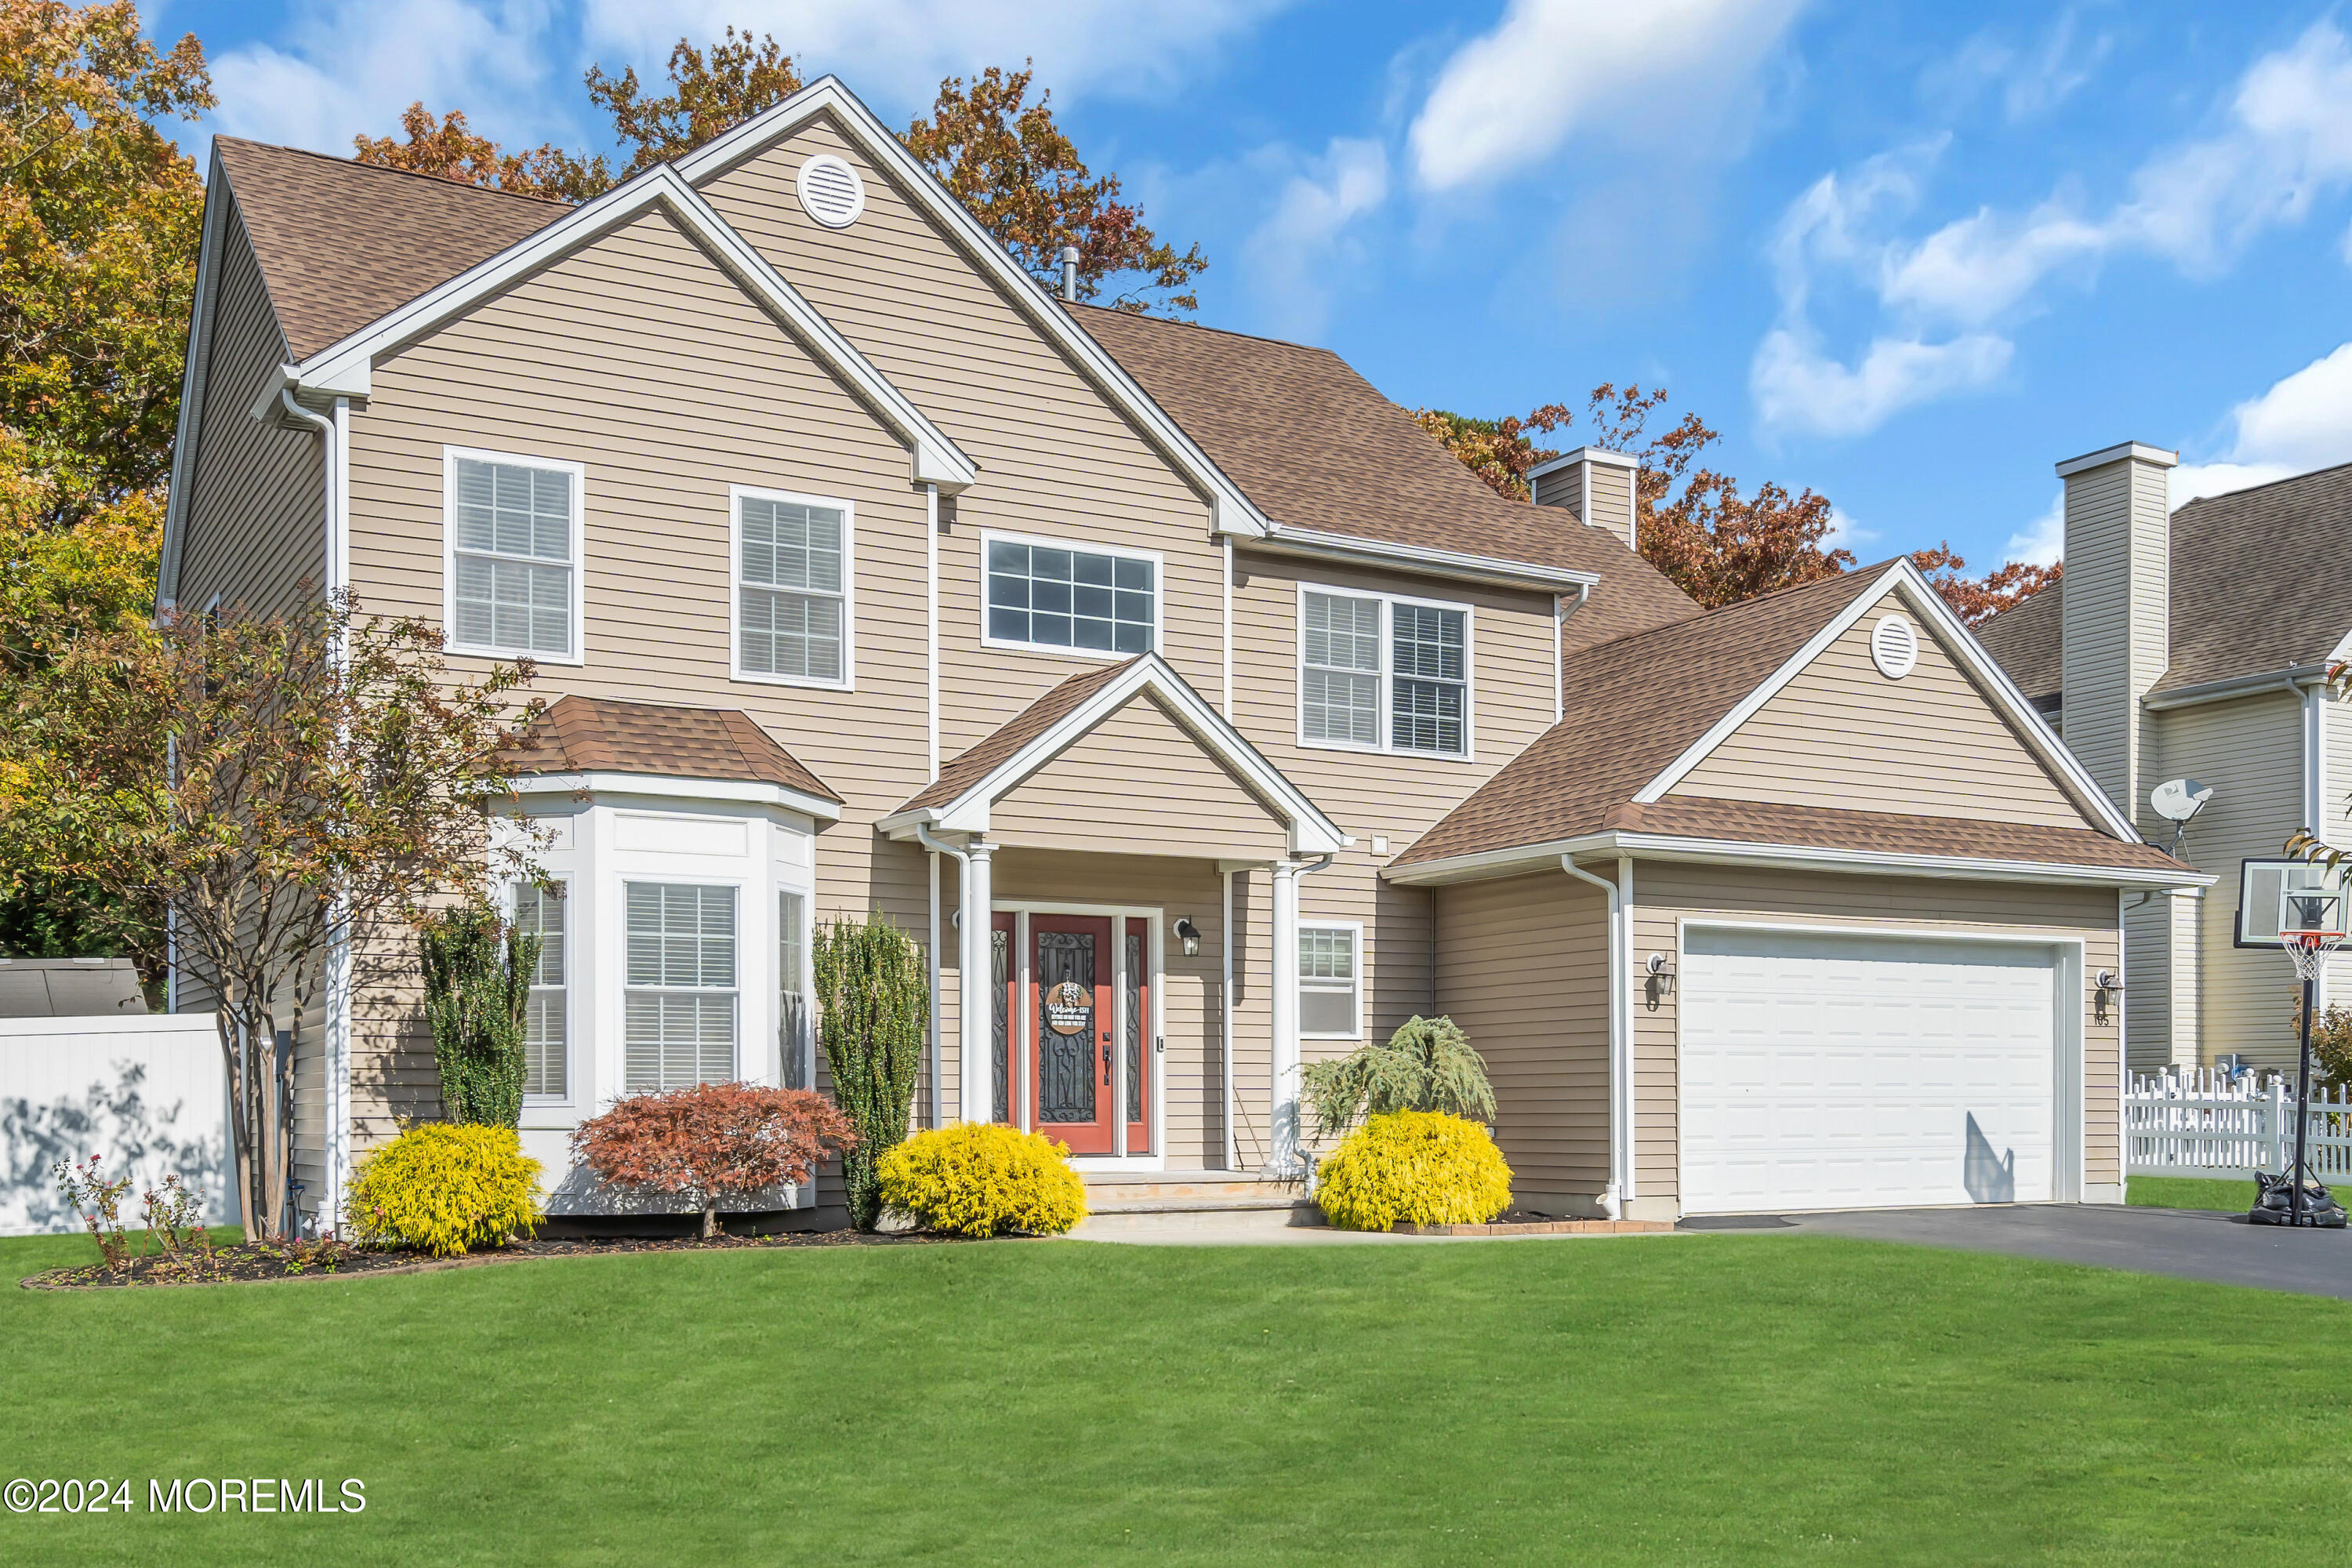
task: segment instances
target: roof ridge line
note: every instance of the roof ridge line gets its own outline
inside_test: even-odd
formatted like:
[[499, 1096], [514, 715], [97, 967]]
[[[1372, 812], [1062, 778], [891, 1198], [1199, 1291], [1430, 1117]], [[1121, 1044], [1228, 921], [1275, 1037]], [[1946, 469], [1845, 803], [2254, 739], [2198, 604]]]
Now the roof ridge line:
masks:
[[1333, 349], [1202, 322], [1152, 315], [1144, 311], [1128, 311], [1082, 301], [1057, 300], [1066, 310], [1073, 307], [1108, 315], [1129, 317], [1167, 326], [1183, 328], [1293, 349], [1306, 353], [1324, 354], [1347, 363]]
[[215, 142], [227, 142], [270, 152], [289, 153], [342, 167], [427, 181], [457, 189], [530, 202], [562, 211], [575, 210], [578, 205], [560, 198], [536, 195], [393, 165], [370, 163], [352, 157], [344, 157], [291, 145], [265, 142], [247, 138], [215, 134]]
[[2221, 501], [2252, 493], [2261, 489], [2313, 479], [2344, 469], [2352, 469], [2352, 459], [2215, 494], [2193, 497], [2172, 510], [2179, 511], [2201, 503]]
[[1581, 647], [1564, 657], [1569, 659], [1579, 658], [1596, 651], [1679, 630], [1686, 630], [1720, 616], [1760, 606], [1784, 597], [1822, 589], [1832, 584], [1845, 585], [1874, 575], [1907, 557], [1895, 557], [1880, 567], [1856, 568], [1701, 611], [1699, 615], [1630, 632]]

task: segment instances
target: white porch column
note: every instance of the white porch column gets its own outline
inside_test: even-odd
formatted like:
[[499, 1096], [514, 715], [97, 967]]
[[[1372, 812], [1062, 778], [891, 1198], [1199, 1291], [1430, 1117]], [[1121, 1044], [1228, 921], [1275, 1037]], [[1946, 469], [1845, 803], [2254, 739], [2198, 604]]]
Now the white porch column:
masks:
[[992, 1049], [994, 999], [992, 994], [992, 881], [991, 861], [994, 847], [975, 835], [967, 841], [960, 884], [959, 921], [961, 979], [959, 1099], [961, 1121], [986, 1123], [992, 1119]]
[[1271, 1035], [1270, 1173], [1285, 1176], [1297, 1173], [1299, 1161], [1300, 1043], [1298, 1030], [1298, 865], [1286, 858], [1272, 864], [1272, 1030]]

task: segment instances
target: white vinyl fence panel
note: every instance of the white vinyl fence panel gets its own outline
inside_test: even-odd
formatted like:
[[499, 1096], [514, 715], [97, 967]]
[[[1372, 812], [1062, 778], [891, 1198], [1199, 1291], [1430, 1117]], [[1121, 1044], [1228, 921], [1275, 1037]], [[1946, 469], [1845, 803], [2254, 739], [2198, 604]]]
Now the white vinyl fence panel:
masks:
[[[2294, 1089], [2284, 1077], [2230, 1076], [2209, 1068], [2134, 1076], [2124, 1100], [2127, 1175], [2178, 1175], [2250, 1180], [2256, 1172], [2280, 1173], [2294, 1160]], [[2315, 1085], [2309, 1108], [2305, 1157], [2311, 1175], [2325, 1184], [2352, 1184], [2352, 1093]]]
[[173, 1173], [205, 1195], [212, 1223], [234, 1223], [237, 1217], [228, 1141], [226, 1082], [213, 1016], [205, 1014], [0, 1019], [0, 1235], [44, 1234], [80, 1229], [80, 1221], [58, 1194], [52, 1166], [100, 1155], [104, 1173], [134, 1180], [123, 1215], [127, 1227], [137, 1226], [140, 1194]]

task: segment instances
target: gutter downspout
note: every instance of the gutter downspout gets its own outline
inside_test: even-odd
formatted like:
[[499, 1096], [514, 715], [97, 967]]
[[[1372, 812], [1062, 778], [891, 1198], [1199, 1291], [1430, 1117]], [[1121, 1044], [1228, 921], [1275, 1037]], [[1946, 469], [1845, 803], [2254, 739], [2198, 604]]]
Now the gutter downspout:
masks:
[[[943, 1126], [944, 1101], [940, 1078], [942, 1058], [940, 973], [940, 856], [952, 857], [959, 864], [960, 890], [968, 884], [970, 874], [969, 858], [964, 851], [935, 837], [925, 823], [915, 824], [916, 838], [930, 852], [929, 908], [930, 1031], [929, 1062], [931, 1079], [932, 1127]], [[960, 971], [969, 942], [960, 943]]]
[[1571, 856], [1559, 858], [1562, 871], [1601, 890], [1607, 901], [1607, 963], [1609, 980], [1609, 1034], [1610, 1174], [1608, 1185], [1599, 1199], [1608, 1218], [1622, 1219], [1629, 1181], [1629, 1131], [1622, 1108], [1630, 1080], [1628, 1040], [1631, 1027], [1626, 1006], [1625, 977], [1630, 969], [1630, 923], [1619, 884], [1577, 867]]
[[1280, 862], [1275, 880], [1274, 942], [1276, 1018], [1274, 1024], [1272, 1132], [1277, 1170], [1284, 1175], [1304, 1174], [1312, 1191], [1313, 1168], [1306, 1163], [1301, 1149], [1303, 1139], [1303, 1056], [1298, 1027], [1298, 885], [1305, 877], [1328, 868], [1336, 859], [1336, 852], [1326, 852], [1310, 861]]
[[1235, 1099], [1233, 1055], [1234, 1035], [1234, 867], [1221, 862], [1222, 910], [1220, 938], [1223, 973], [1220, 1008], [1221, 1039], [1222, 1115], [1223, 1151], [1223, 1168], [1228, 1172], [1238, 1170], [1237, 1134], [1234, 1122]]
[[[315, 1212], [317, 1230], [322, 1234], [340, 1231], [343, 1190], [350, 1168], [350, 1058], [351, 962], [348, 906], [339, 894], [331, 920], [325, 981], [325, 1028], [322, 1095], [324, 1102], [324, 1186]], [[350, 399], [338, 396], [331, 416], [312, 413], [296, 402], [291, 385], [279, 386], [279, 403], [289, 416], [321, 434], [324, 493], [324, 565], [331, 603], [348, 596], [348, 450]], [[328, 657], [340, 671], [347, 663], [347, 648], [339, 634], [331, 640]]]

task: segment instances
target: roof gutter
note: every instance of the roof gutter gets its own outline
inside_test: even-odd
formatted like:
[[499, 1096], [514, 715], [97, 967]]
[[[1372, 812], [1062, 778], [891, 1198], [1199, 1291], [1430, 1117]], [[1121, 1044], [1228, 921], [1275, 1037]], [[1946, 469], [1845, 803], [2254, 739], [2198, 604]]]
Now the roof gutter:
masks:
[[1577, 594], [1602, 582], [1599, 573], [1419, 546], [1276, 524], [1265, 536], [1250, 542], [1251, 548], [1296, 556], [1380, 566], [1404, 567], [1422, 573], [1466, 581], [1560, 594]]
[[2276, 670], [2196, 684], [2144, 697], [2141, 703], [2146, 710], [2168, 710], [2276, 691], [2294, 693], [2326, 680], [2329, 665], [2321, 663], [2297, 665]]
[[1761, 865], [1874, 875], [1891, 875], [2114, 887], [2179, 888], [2212, 886], [2216, 875], [2184, 868], [2179, 870], [2005, 859], [1988, 857], [1936, 856], [1612, 831], [1386, 868], [1381, 875], [1399, 885], [1437, 885], [1540, 871], [1559, 856], [1634, 855], [1655, 860], [1690, 863]]

